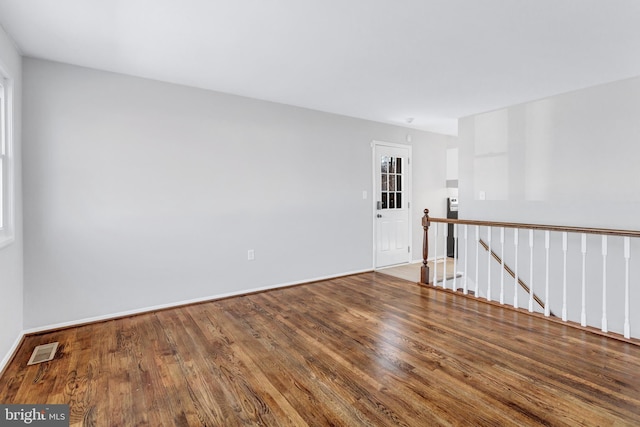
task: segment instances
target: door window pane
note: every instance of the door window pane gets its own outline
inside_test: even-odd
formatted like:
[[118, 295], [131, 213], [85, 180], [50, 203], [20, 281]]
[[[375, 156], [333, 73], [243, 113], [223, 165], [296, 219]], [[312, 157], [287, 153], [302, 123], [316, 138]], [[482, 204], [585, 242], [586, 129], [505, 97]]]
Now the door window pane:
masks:
[[403, 182], [402, 178], [403, 172], [403, 163], [404, 159], [400, 157], [380, 156], [380, 193], [381, 209], [402, 209], [402, 202]]
[[389, 172], [389, 169], [390, 157], [383, 156], [381, 160], [381, 171], [384, 175], [385, 174]]

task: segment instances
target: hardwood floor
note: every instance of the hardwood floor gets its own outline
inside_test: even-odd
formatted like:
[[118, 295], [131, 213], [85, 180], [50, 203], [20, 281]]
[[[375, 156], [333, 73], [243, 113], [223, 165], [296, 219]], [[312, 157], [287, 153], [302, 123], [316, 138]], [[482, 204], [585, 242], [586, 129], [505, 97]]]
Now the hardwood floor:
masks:
[[[532, 425], [640, 425], [640, 347], [418, 285], [377, 272], [359, 275], [146, 314], [27, 337], [0, 380], [0, 403], [70, 403], [72, 425], [99, 426], [223, 426], [248, 425], [331, 426]], [[59, 340], [61, 347], [54, 361], [26, 367], [33, 346]]]
[[[420, 282], [421, 267], [423, 263], [413, 263], [409, 264], [403, 264], [391, 267], [387, 267], [377, 270], [378, 272], [414, 282]], [[447, 280], [454, 278], [454, 263], [452, 258], [448, 258], [446, 259], [439, 259], [437, 262], [437, 269], [434, 269], [434, 261], [429, 261], [428, 263], [430, 275], [429, 283], [433, 283], [433, 274], [436, 273], [436, 282], [441, 284], [443, 277]], [[459, 273], [457, 277], [462, 277]]]

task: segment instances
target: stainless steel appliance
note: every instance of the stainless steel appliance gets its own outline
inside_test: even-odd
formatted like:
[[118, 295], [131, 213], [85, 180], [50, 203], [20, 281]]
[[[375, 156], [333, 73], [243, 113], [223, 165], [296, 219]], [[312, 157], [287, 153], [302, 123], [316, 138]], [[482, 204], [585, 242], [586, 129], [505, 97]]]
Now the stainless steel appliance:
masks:
[[[457, 252], [454, 248], [454, 239], [453, 224], [448, 224], [447, 249], [447, 257], [457, 257]], [[447, 219], [458, 219], [458, 199], [453, 197], [447, 199]]]

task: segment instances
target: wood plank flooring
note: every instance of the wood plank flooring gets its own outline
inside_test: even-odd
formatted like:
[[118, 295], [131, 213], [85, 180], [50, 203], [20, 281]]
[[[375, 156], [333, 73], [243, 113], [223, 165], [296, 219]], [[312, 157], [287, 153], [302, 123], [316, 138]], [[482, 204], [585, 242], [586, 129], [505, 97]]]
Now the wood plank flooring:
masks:
[[[575, 426], [640, 425], [640, 347], [599, 336], [378, 273], [364, 274], [145, 314], [27, 337], [0, 380], [0, 403], [70, 403], [72, 426], [232, 426], [241, 425], [284, 426], [347, 426], [526, 425]], [[54, 361], [26, 367], [33, 346], [57, 340], [62, 345]]]
[[[403, 264], [391, 267], [387, 267], [377, 270], [382, 273], [414, 282], [420, 282], [421, 269], [422, 263], [413, 263], [409, 264]], [[430, 277], [429, 282], [433, 284], [433, 279], [434, 271], [436, 274], [436, 283], [441, 284], [443, 277], [447, 280], [453, 279], [454, 275], [454, 263], [453, 258], [448, 258], [444, 259], [438, 259], [437, 264], [437, 271], [434, 267], [434, 262], [430, 261], [428, 262]], [[460, 273], [457, 277], [462, 277]]]

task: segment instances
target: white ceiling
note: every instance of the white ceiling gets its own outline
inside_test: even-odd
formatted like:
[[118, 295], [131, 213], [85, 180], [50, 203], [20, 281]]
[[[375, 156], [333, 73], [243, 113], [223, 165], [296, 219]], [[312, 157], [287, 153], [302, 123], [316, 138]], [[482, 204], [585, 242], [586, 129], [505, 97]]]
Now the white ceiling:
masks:
[[[640, 75], [640, 0], [107, 0], [0, 0], [0, 23], [24, 55], [198, 87], [388, 123], [449, 134], [457, 133], [457, 118], [576, 89]], [[405, 123], [408, 117], [416, 118], [410, 126]]]

